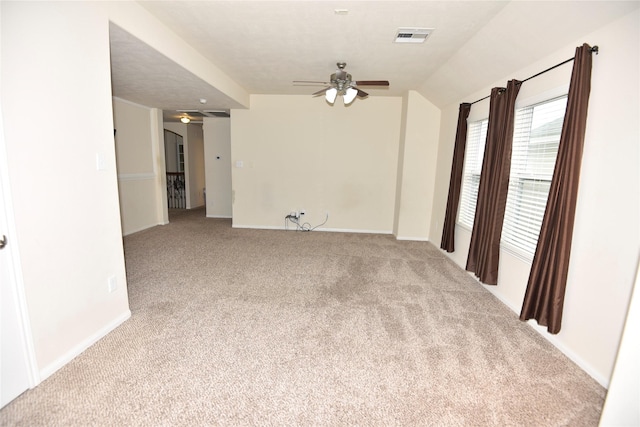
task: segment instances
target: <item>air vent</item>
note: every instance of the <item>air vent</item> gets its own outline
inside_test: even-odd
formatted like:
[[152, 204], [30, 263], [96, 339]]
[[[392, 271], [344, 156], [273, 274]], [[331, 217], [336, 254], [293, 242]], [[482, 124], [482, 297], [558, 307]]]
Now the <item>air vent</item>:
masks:
[[429, 28], [399, 28], [396, 34], [395, 43], [424, 43], [428, 37], [434, 30]]
[[211, 117], [211, 116], [218, 117], [226, 118], [230, 117], [230, 114], [229, 113], [225, 111], [215, 110], [208, 110], [204, 111], [204, 113]]
[[208, 116], [206, 115], [201, 112], [197, 110], [176, 110], [181, 113], [185, 113], [192, 118], [197, 117], [199, 118], [206, 117]]
[[203, 110], [205, 111], [199, 110], [176, 110], [180, 113], [185, 113], [189, 116], [193, 118], [195, 117], [199, 118], [208, 117], [230, 117], [229, 111], [221, 110]]

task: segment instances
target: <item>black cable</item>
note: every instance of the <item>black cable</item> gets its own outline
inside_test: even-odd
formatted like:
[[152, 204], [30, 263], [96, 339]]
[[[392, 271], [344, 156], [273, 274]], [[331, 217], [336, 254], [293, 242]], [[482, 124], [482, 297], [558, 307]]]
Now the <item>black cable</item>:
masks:
[[325, 224], [328, 220], [328, 214], [327, 212], [326, 217], [324, 222], [313, 227], [307, 222], [300, 224], [300, 218], [290, 214], [285, 217], [285, 230], [288, 230], [288, 221], [290, 221], [296, 225], [296, 231], [300, 231], [307, 232], [312, 231]]
[[326, 216], [325, 221], [322, 223], [310, 229], [309, 231], [312, 231], [321, 226], [325, 224], [328, 220], [328, 216], [329, 216], [327, 212]]

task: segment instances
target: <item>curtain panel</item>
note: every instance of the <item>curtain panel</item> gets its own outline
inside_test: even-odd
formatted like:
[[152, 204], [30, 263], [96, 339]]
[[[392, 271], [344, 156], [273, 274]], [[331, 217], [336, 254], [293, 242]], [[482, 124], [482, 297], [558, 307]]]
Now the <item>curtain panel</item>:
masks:
[[455, 231], [455, 227], [459, 204], [465, 153], [467, 134], [467, 119], [469, 115], [471, 107], [471, 103], [461, 103], [459, 109], [459, 114], [456, 133], [448, 197], [441, 242], [441, 248], [448, 252], [454, 252]]
[[520, 320], [535, 319], [551, 333], [556, 334], [560, 331], [571, 247], [580, 172], [590, 91], [592, 60], [591, 47], [586, 44], [576, 49], [566, 109], [556, 162], [542, 225], [525, 295]]
[[510, 80], [506, 88], [493, 88], [490, 97], [490, 108], [486, 141], [478, 191], [477, 201], [466, 270], [474, 272], [481, 282], [491, 285], [497, 284], [500, 243], [508, 190], [515, 114], [515, 102], [522, 83], [516, 80]]

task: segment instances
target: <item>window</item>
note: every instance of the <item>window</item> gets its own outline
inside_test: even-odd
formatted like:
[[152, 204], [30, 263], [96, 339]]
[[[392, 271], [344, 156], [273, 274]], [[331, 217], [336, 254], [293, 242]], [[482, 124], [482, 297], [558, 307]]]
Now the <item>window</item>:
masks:
[[509, 189], [502, 235], [502, 242], [532, 256], [535, 252], [554, 169], [567, 101], [568, 97], [564, 96], [516, 110]]
[[467, 138], [462, 184], [460, 199], [460, 206], [458, 218], [459, 223], [469, 228], [473, 227], [474, 218], [482, 164], [487, 131], [488, 127], [488, 119], [469, 123]]
[[[556, 159], [567, 100], [566, 95], [516, 110], [509, 187], [501, 242], [527, 258], [532, 258], [536, 248]], [[471, 229], [473, 225], [488, 123], [487, 119], [470, 123], [468, 129], [458, 223]]]
[[182, 138], [183, 137], [179, 136], [179, 141], [177, 145], [177, 168], [178, 172], [184, 172], [184, 146], [182, 142]]

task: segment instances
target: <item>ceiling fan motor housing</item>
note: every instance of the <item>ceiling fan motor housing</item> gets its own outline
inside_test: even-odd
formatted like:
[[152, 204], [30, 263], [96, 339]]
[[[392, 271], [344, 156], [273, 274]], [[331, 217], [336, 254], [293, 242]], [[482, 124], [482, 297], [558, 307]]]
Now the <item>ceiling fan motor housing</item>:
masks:
[[338, 62], [337, 64], [338, 70], [332, 74], [330, 79], [331, 83], [335, 85], [337, 90], [340, 94], [344, 94], [345, 90], [352, 85], [352, 75], [343, 70], [346, 66], [346, 62]]
[[335, 85], [336, 89], [340, 92], [345, 90], [352, 85], [352, 78], [351, 74], [346, 73], [345, 71], [339, 70], [339, 71], [331, 75], [331, 83]]

